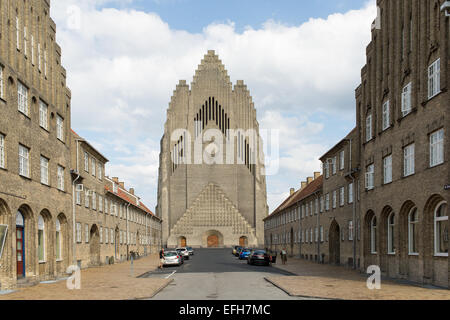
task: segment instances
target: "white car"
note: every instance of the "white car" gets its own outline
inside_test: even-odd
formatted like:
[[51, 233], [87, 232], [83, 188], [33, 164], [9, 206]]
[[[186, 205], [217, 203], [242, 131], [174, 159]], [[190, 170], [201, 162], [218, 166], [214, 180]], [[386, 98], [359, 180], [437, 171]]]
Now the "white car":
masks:
[[185, 260], [189, 260], [190, 258], [190, 254], [188, 250], [186, 250], [188, 249], [184, 247], [182, 248], [177, 248], [176, 250], [179, 254], [183, 255], [182, 256]]
[[164, 264], [162, 265], [167, 266], [174, 265], [181, 266], [183, 263], [183, 259], [181, 255], [178, 252], [174, 251], [169, 251], [164, 253]]

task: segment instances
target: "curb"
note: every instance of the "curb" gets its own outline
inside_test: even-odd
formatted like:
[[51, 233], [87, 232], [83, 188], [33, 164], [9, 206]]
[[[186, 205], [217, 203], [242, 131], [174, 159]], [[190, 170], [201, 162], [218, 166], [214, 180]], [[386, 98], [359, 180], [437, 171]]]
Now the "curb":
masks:
[[334, 299], [321, 297], [302, 295], [297, 295], [293, 294], [273, 281], [266, 277], [264, 277], [264, 281], [265, 280], [274, 286], [281, 290], [287, 294], [291, 297], [296, 297], [313, 299], [328, 300], [332, 301], [333, 300], [344, 300], [342, 299]]
[[169, 279], [169, 281], [161, 286], [149, 297], [137, 298], [131, 300], [146, 300], [154, 298], [154, 297], [162, 291], [174, 281], [174, 279]]

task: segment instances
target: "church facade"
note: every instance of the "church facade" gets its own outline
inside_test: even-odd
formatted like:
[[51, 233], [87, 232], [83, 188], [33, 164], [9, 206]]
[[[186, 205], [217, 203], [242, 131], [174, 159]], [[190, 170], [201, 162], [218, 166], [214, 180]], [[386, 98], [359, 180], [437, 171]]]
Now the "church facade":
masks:
[[263, 246], [264, 240], [264, 229], [263, 220], [268, 214], [263, 147], [256, 115], [256, 111], [249, 92], [243, 81], [239, 81], [233, 86], [223, 64], [213, 50], [209, 51], [200, 64], [190, 87], [183, 80], [177, 85], [167, 111], [167, 119], [161, 144], [157, 214], [163, 221], [163, 244], [169, 247], [181, 246], [204, 247], [229, 247], [234, 245]]

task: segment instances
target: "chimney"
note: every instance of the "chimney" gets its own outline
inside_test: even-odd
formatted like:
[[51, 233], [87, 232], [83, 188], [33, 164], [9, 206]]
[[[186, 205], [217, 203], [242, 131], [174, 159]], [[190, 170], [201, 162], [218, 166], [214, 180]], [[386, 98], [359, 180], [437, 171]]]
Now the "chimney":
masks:
[[303, 181], [302, 183], [301, 181], [301, 189], [303, 189], [307, 186], [307, 182]]
[[119, 183], [119, 178], [117, 177], [113, 177], [112, 180], [117, 183]]
[[321, 173], [319, 172], [314, 172], [314, 180], [318, 179], [321, 175]]
[[307, 183], [308, 185], [314, 180], [313, 177], [308, 177], [307, 179]]
[[123, 189], [125, 189], [124, 184], [124, 182], [119, 182], [120, 187]]
[[295, 193], [295, 189], [293, 188], [291, 188], [290, 191], [290, 195], [293, 195]]
[[135, 191], [134, 188], [130, 188], [129, 191], [130, 194], [135, 195]]

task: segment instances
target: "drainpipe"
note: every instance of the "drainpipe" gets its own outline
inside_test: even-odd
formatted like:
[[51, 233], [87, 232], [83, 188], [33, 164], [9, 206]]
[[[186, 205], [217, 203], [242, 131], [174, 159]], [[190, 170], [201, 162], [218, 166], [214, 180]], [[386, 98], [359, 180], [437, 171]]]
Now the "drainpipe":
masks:
[[126, 234], [127, 240], [127, 260], [129, 257], [129, 244], [130, 246], [129, 239], [130, 238], [129, 231], [129, 206], [132, 204], [128, 203], [126, 206], [126, 226], [127, 236]]
[[319, 191], [316, 191], [314, 194], [317, 201], [317, 203], [319, 207], [317, 209], [315, 205], [315, 210], [317, 210], [317, 247], [318, 263], [321, 263], [320, 245], [321, 241], [320, 234], [320, 202]]
[[73, 188], [72, 197], [72, 211], [73, 227], [73, 231], [72, 235], [73, 239], [73, 265], [76, 265], [76, 206], [75, 195], [76, 197], [75, 190], [75, 185], [76, 183], [79, 179], [81, 177], [79, 173], [79, 142], [83, 140], [79, 139], [76, 139], [75, 141], [76, 145], [76, 169], [77, 177], [72, 183], [72, 190]]
[[356, 194], [356, 185], [355, 181], [356, 181], [355, 177], [352, 171], [352, 144], [353, 140], [351, 139], [346, 139], [349, 144], [349, 166], [350, 178], [352, 179], [353, 191], [353, 201], [352, 210], [353, 236], [353, 242], [352, 246], [353, 252], [353, 264], [352, 269], [356, 269], [357, 265], [356, 264], [356, 258], [357, 254], [356, 245], [357, 238], [356, 229], [357, 224], [356, 221], [356, 201], [357, 197], [355, 196]]

